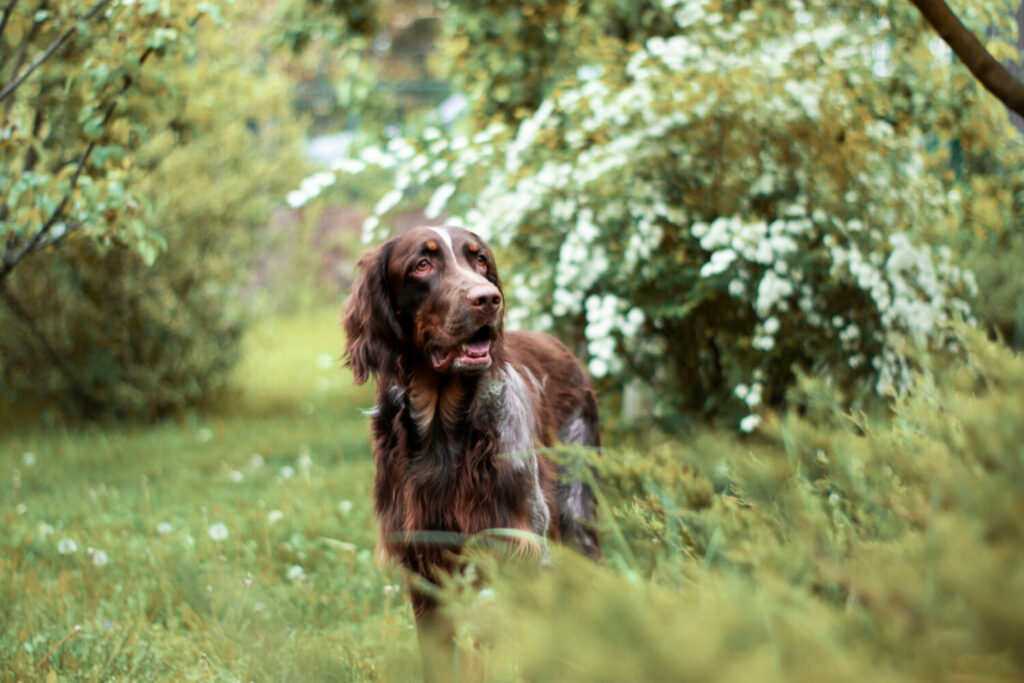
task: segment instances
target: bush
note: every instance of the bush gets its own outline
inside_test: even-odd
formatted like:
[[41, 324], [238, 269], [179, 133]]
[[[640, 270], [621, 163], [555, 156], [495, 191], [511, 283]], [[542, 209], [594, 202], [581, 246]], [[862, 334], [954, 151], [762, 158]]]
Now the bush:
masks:
[[170, 126], [147, 141], [133, 161], [148, 172], [134, 190], [145, 199], [136, 209], [140, 220], [166, 244], [150, 268], [136, 250], [69, 239], [60, 249], [33, 257], [4, 283], [32, 323], [8, 306], [0, 306], [0, 323], [7, 332], [0, 339], [0, 364], [5, 382], [23, 396], [42, 396], [74, 413], [149, 418], [190, 405], [223, 388], [238, 354], [237, 344], [242, 328], [240, 293], [254, 250], [254, 229], [265, 224], [275, 198], [285, 193], [284, 179], [304, 172], [298, 145], [300, 131], [286, 105], [287, 82], [275, 72], [249, 58], [256, 35], [237, 16], [234, 37], [226, 42], [222, 33], [207, 36], [194, 63], [166, 76], [173, 97], [162, 104], [175, 114]]
[[566, 554], [556, 555], [553, 568], [540, 572], [495, 566], [486, 556], [476, 562], [492, 577], [489, 592], [456, 580], [448, 589], [449, 608], [460, 620], [463, 642], [475, 642], [490, 675], [500, 680], [505, 672], [548, 680], [748, 680], [754, 671], [760, 680], [943, 680], [951, 677], [1014, 680], [1024, 675], [1024, 659], [1017, 644], [1024, 635], [1024, 614], [1015, 598], [1024, 587], [1024, 569], [1017, 560], [1024, 547], [1019, 491], [1024, 483], [1024, 425], [1018, 415], [1024, 400], [1024, 362], [1000, 346], [970, 335], [971, 362], [916, 379], [926, 391], [897, 405], [894, 418], [876, 421], [840, 411], [835, 393], [818, 380], [801, 380], [799, 390], [810, 411], [805, 417], [792, 414], [766, 425], [760, 441], [710, 432], [687, 444], [666, 443], [643, 450], [610, 449], [592, 458], [599, 470], [606, 567], [598, 567]]
[[[919, 244], [949, 231], [960, 200], [940, 180], [925, 106], [892, 94], [907, 86], [929, 94], [943, 79], [922, 67], [932, 57], [877, 59], [877, 44], [889, 38], [908, 51], [924, 47], [920, 37], [899, 36], [881, 17], [839, 14], [827, 8], [713, 12], [701, 2], [665, 4], [676, 31], [666, 39], [661, 20], [642, 44], [624, 41], [590, 55], [592, 64], [565, 63], [539, 107], [510, 124], [473, 119], [465, 134], [428, 129], [416, 143], [391, 141], [386, 163], [399, 163], [395, 189], [384, 196], [365, 227], [368, 239], [382, 238], [389, 212], [401, 202], [427, 199], [428, 215], [446, 212], [499, 245], [514, 272], [508, 279], [514, 321], [557, 330], [587, 351], [591, 375], [621, 384], [632, 380], [653, 386], [654, 412], [667, 420], [684, 413], [727, 416], [734, 425], [753, 430], [762, 405], [780, 405], [798, 370], [828, 375], [851, 405], [908, 391], [911, 348], [950, 349], [956, 345], [946, 323], [969, 315], [966, 300], [974, 291], [973, 278], [955, 265], [953, 252]], [[947, 95], [935, 109], [955, 106]]]

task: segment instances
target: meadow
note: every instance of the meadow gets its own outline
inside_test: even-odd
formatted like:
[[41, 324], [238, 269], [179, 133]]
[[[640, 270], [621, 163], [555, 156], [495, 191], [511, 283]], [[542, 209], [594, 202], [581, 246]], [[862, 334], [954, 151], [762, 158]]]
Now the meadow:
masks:
[[[458, 622], [462, 655], [483, 680], [1013, 681], [1024, 675], [1024, 421], [1024, 362], [1003, 347], [975, 337], [969, 363], [934, 369], [920, 391], [883, 416], [847, 414], [827, 384], [805, 377], [793, 398], [800, 411], [767, 419], [761, 436], [744, 437], [707, 428], [676, 438], [608, 430], [609, 447], [589, 457], [598, 469], [604, 562], [599, 566], [555, 548], [551, 566], [506, 561], [499, 553], [473, 553], [466, 573], [443, 587], [448, 609]], [[401, 573], [376, 564], [365, 409], [373, 398], [339, 367], [336, 310], [265, 319], [248, 332], [233, 394], [215, 408], [145, 427], [98, 425], [74, 428], [9, 425], [0, 452], [2, 536], [0, 555], [0, 677], [4, 680], [406, 681], [419, 677], [419, 655]]]
[[372, 405], [372, 393], [354, 389], [336, 359], [341, 345], [336, 310], [265, 321], [248, 332], [235, 383], [237, 388], [220, 409], [144, 427], [99, 425], [71, 430], [40, 427], [10, 429], [2, 444], [2, 550], [0, 554], [0, 680], [133, 680], [326, 680], [403, 679], [417, 661], [415, 637], [398, 573], [380, 569], [371, 556], [376, 535], [368, 496], [372, 473], [363, 409]]

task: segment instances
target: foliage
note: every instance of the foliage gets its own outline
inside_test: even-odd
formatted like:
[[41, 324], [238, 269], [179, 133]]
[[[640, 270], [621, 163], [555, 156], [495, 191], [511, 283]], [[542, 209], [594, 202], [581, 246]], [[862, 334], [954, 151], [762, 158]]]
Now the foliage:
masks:
[[[756, 438], [702, 429], [685, 442], [659, 439], [608, 447], [591, 459], [598, 466], [604, 565], [595, 565], [555, 548], [553, 565], [542, 568], [481, 553], [472, 563], [488, 586], [473, 585], [471, 573], [447, 586], [447, 610], [458, 618], [464, 665], [475, 664], [492, 680], [875, 680], [1020, 679], [1024, 668], [1020, 655], [1023, 518], [1020, 512], [1024, 434], [1018, 408], [1024, 401], [1024, 361], [969, 333], [970, 364], [934, 368], [918, 392], [881, 421], [842, 412], [836, 392], [815, 379], [799, 383], [807, 413], [770, 421]], [[49, 672], [76, 679], [409, 680], [419, 668], [412, 617], [398, 571], [373, 564], [374, 533], [365, 419], [358, 413], [373, 397], [337, 373], [335, 310], [312, 316], [267, 320], [250, 332], [236, 377], [241, 397], [223, 413], [138, 428], [63, 430], [18, 426], [0, 446], [0, 565], [4, 572], [0, 610], [0, 677], [29, 679]]]
[[0, 338], [0, 363], [6, 383], [24, 396], [38, 395], [63, 404], [69, 412], [149, 418], [192, 404], [224, 388], [235, 359], [242, 320], [238, 291], [248, 274], [254, 245], [253, 230], [266, 223], [274, 199], [285, 191], [283, 177], [303, 172], [296, 143], [300, 133], [282, 96], [288, 85], [279, 72], [253, 60], [257, 34], [242, 14], [229, 15], [235, 35], [230, 40], [220, 28], [203, 37], [191, 62], [160, 73], [168, 92], [157, 108], [174, 115], [171, 124], [139, 144], [133, 152], [135, 215], [149, 236], [168, 246], [148, 268], [148, 258], [136, 249], [102, 246], [81, 239], [36, 257], [32, 266], [20, 268], [7, 282], [6, 306], [0, 306], [0, 322], [9, 333]]
[[307, 315], [263, 320], [247, 332], [243, 357], [233, 377], [240, 394], [224, 411], [137, 427], [87, 425], [74, 429], [6, 424], [7, 413], [0, 408], [0, 480], [0, 564], [4, 577], [0, 589], [0, 680], [41, 680], [51, 673], [61, 680], [238, 680], [310, 681], [408, 679], [417, 667], [415, 635], [397, 573], [378, 568], [371, 557], [376, 531], [368, 498], [372, 479], [364, 418], [357, 407], [373, 400], [337, 371], [337, 311], [327, 310]]
[[163, 241], [141, 217], [146, 207], [133, 186], [143, 171], [135, 165], [135, 154], [151, 135], [172, 120], [176, 112], [163, 106], [174, 94], [164, 71], [189, 59], [196, 22], [206, 14], [218, 21], [221, 11], [212, 2], [122, 2], [66, 0], [55, 3], [6, 2], [0, 20], [0, 98], [4, 111], [0, 132], [0, 237], [3, 246], [0, 282], [24, 257], [60, 242], [71, 234], [83, 235], [103, 247], [127, 243], [148, 262], [152, 262]]
[[[391, 211], [405, 202], [426, 202], [428, 215], [448, 214], [497, 243], [512, 264], [511, 293], [517, 319], [576, 339], [588, 351], [592, 376], [654, 384], [655, 411], [666, 419], [685, 411], [729, 416], [748, 430], [756, 426], [761, 405], [780, 403], [799, 369], [828, 375], [854, 405], [875, 396], [896, 396], [910, 389], [909, 353], [916, 345], [936, 350], [956, 347], [945, 323], [969, 315], [966, 301], [977, 294], [973, 276], [956, 263], [960, 254], [921, 243], [961, 244], [960, 232], [975, 229], [962, 185], [981, 182], [1005, 188], [1000, 172], [1024, 154], [1003, 113], [920, 27], [920, 19], [911, 5], [837, 9], [833, 3], [799, 2], [748, 9], [732, 3], [670, 2], [593, 16], [565, 41], [535, 96], [525, 94], [490, 120], [491, 104], [481, 105], [462, 131], [426, 129], [417, 141], [391, 141], [383, 164], [397, 166], [395, 188], [384, 196], [364, 228], [368, 239], [382, 238]], [[538, 69], [549, 59], [526, 46], [510, 50], [518, 21], [555, 25], [577, 10], [559, 5], [547, 8], [561, 18], [516, 18], [488, 26], [493, 43], [451, 40], [454, 67], [492, 101], [496, 85], [471, 68], [500, 44]], [[954, 179], [948, 150], [966, 148], [972, 160], [997, 157], [1000, 164]], [[1001, 17], [994, 5], [965, 15], [975, 25]], [[1016, 204], [1003, 222], [1003, 231], [1017, 231]], [[460, 5], [461, 21], [471, 25], [478, 9]], [[625, 39], [615, 27], [630, 21]]]
[[841, 413], [835, 393], [816, 380], [800, 383], [811, 411], [804, 417], [791, 414], [765, 428], [769, 440], [744, 444], [722, 434], [704, 432], [688, 444], [667, 443], [644, 452], [613, 448], [593, 458], [602, 481], [607, 569], [567, 556], [556, 556], [554, 570], [538, 572], [497, 566], [485, 556], [476, 565], [491, 577], [486, 591], [459, 580], [448, 586], [452, 612], [460, 619], [463, 642], [476, 644], [475, 654], [495, 679], [596, 680], [748, 680], [753, 672], [762, 680], [946, 680], [957, 677], [1015, 681], [1024, 671], [1019, 644], [1024, 628], [1019, 593], [1024, 577], [1018, 558], [1024, 544], [1024, 524], [1020, 515], [1024, 434], [1018, 412], [1024, 397], [1024, 363], [1001, 347], [973, 336], [971, 362], [946, 371], [920, 395], [899, 403], [895, 419], [878, 422]]

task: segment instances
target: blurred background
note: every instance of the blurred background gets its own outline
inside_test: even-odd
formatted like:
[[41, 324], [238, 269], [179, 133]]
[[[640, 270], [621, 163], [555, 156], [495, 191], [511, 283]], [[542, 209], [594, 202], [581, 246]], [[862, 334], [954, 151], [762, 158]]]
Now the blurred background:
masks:
[[[404, 680], [418, 673], [415, 637], [400, 572], [375, 565], [366, 418], [374, 390], [354, 386], [338, 359], [344, 343], [337, 322], [363, 249], [423, 223], [465, 225], [496, 248], [511, 326], [555, 333], [586, 363], [601, 398], [606, 450], [586, 456], [599, 472], [605, 564], [594, 568], [565, 555], [549, 573], [499, 569], [488, 555], [474, 561], [496, 579], [485, 599], [468, 579], [444, 587], [465, 650], [498, 680], [922, 679], [1018, 680], [1024, 669], [1024, 569], [1024, 419], [1024, 120], [982, 87], [910, 2], [696, 0], [516, 2], [290, 0], [238, 2], [0, 1], [0, 560], [0, 679], [95, 680]], [[1021, 87], [1024, 5], [986, 0], [947, 4]]]

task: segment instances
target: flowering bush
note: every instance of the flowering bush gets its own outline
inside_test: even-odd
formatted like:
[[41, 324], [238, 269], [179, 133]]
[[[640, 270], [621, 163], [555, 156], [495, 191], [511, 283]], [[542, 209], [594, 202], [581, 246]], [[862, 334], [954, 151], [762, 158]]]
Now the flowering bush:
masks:
[[[395, 170], [396, 187], [383, 197], [363, 228], [368, 241], [384, 237], [387, 215], [404, 200], [425, 201], [429, 217], [444, 214], [491, 239], [513, 266], [509, 284], [513, 323], [557, 330], [585, 350], [592, 376], [623, 382], [635, 377], [657, 388], [653, 409], [666, 416], [683, 410], [727, 414], [746, 431], [756, 428], [758, 408], [780, 402], [797, 369], [827, 375], [853, 403], [869, 396], [895, 396], [910, 389], [909, 345], [948, 350], [957, 342], [945, 323], [970, 314], [966, 298], [974, 294], [973, 276], [954, 265], [952, 251], [921, 245], [958, 211], [959, 193], [946, 190], [937, 174], [933, 140], [917, 117], [922, 105], [912, 98], [909, 117], [896, 93], [911, 79], [890, 47], [897, 38], [886, 17], [845, 17], [819, 3], [794, 2], [768, 11], [713, 12], [704, 1], [665, 1], [659, 9], [674, 21], [674, 35], [649, 34], [642, 44], [626, 43], [567, 74], [535, 110], [516, 122], [476, 123], [467, 135], [427, 128], [417, 141], [395, 140], [359, 160]], [[916, 53], [913, 87], [930, 94], [951, 71], [943, 61]]]

